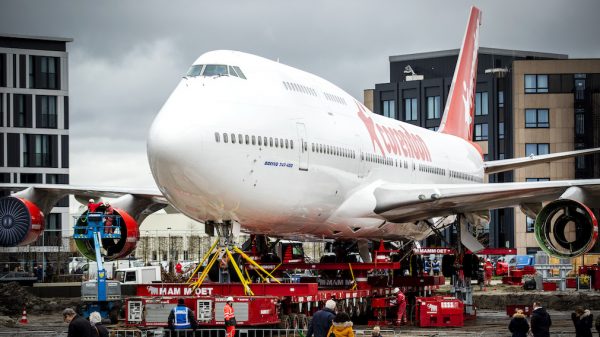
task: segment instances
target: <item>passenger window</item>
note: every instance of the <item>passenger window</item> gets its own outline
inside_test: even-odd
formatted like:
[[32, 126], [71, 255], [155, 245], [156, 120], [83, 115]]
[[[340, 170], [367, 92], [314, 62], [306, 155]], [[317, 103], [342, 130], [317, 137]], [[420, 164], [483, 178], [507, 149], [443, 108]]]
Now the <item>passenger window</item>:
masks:
[[220, 134], [217, 132], [215, 132], [215, 139], [218, 144], [220, 141]]
[[314, 143], [311, 143], [311, 146], [312, 152], [315, 152], [315, 147]]
[[262, 137], [260, 136], [258, 136], [258, 146], [262, 146]]
[[236, 139], [235, 134], [231, 134], [231, 140], [232, 144], [235, 144], [236, 143]]
[[283, 139], [280, 139], [280, 145], [282, 149], [284, 147], [284, 143]]
[[228, 75], [227, 66], [228, 65], [206, 65], [202, 74], [204, 76], [219, 76]]
[[228, 134], [224, 133], [223, 135], [224, 143], [228, 143]]
[[286, 149], [289, 148], [289, 142], [286, 138], [285, 143], [285, 147]]
[[290, 148], [293, 149], [293, 140], [290, 140]]
[[269, 146], [272, 147], [273, 147], [273, 138], [271, 137], [269, 137]]
[[235, 71], [232, 66], [229, 66], [228, 69], [229, 69], [229, 73], [230, 75], [238, 77], [237, 73]]
[[243, 144], [243, 138], [242, 134], [238, 134], [238, 138], [239, 144]]
[[186, 74], [186, 76], [191, 77], [196, 77], [200, 75], [202, 70], [203, 65], [192, 65]]
[[252, 139], [252, 145], [256, 145], [256, 138], [253, 134]]
[[275, 137], [275, 147], [278, 147], [279, 146], [278, 141], [277, 137], [276, 139]]
[[249, 143], [249, 136], [247, 135], [245, 135], [245, 141], [246, 145], [249, 145], [250, 141]]
[[233, 67], [240, 78], [245, 79], [247, 78], [245, 76], [239, 67], [237, 66], [233, 66]]

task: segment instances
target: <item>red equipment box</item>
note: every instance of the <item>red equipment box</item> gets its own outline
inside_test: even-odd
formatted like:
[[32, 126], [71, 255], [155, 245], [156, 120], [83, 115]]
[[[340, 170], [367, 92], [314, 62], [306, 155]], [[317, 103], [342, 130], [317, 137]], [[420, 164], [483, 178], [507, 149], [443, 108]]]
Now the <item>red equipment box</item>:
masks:
[[418, 326], [423, 327], [462, 327], [464, 322], [463, 314], [464, 308], [463, 302], [453, 297], [448, 297], [437, 296], [433, 297], [416, 297], [416, 317]]
[[529, 305], [507, 305], [506, 308], [506, 312], [509, 317], [513, 316], [517, 309], [519, 309], [523, 310], [523, 314], [527, 316], [528, 317], [530, 316], [532, 311], [532, 307]]
[[557, 283], [555, 282], [543, 282], [543, 290], [546, 291], [556, 291], [557, 289]]
[[502, 284], [511, 285], [522, 285], [522, 277], [520, 276], [516, 277], [512, 276], [505, 276], [503, 277], [502, 278]]
[[577, 279], [575, 278], [567, 278], [566, 281], [566, 288], [577, 288]]

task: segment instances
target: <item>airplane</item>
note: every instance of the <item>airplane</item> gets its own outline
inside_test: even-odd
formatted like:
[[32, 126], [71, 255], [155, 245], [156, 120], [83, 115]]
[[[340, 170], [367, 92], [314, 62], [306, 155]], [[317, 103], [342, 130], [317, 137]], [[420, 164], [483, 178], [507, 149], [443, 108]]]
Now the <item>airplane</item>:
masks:
[[[123, 257], [132, 252], [139, 238], [139, 225], [147, 215], [169, 205], [191, 218], [205, 223], [207, 228], [216, 229], [220, 236], [230, 237], [238, 224], [246, 232], [298, 239], [368, 240], [372, 239], [418, 241], [456, 222], [464, 245], [474, 251], [480, 248], [468, 233], [468, 225], [479, 226], [489, 222], [489, 210], [517, 206], [535, 221], [536, 236], [541, 248], [552, 256], [577, 257], [592, 248], [598, 236], [597, 220], [590, 208], [598, 206], [600, 179], [534, 182], [484, 183], [485, 175], [570, 157], [600, 152], [600, 148], [485, 162], [480, 148], [473, 140], [473, 121], [479, 33], [481, 11], [472, 7], [440, 127], [437, 132], [375, 114], [337, 86], [317, 76], [271, 60], [237, 51], [222, 50], [206, 52], [193, 63], [154, 119], [147, 138], [147, 155], [158, 190], [92, 186], [1, 184], [0, 188], [17, 192], [0, 200], [0, 245], [25, 245], [35, 241], [43, 229], [43, 217], [61, 197], [72, 193], [79, 200], [100, 196], [117, 198], [112, 204], [121, 220], [122, 238], [108, 249], [107, 260]], [[93, 245], [77, 244], [83, 255], [93, 258]]]

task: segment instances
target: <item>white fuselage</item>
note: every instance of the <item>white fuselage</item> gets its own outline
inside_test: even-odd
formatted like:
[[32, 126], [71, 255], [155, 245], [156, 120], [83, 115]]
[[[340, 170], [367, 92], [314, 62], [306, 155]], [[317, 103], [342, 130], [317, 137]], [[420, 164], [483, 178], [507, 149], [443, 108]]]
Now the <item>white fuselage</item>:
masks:
[[151, 169], [159, 189], [174, 206], [189, 217], [201, 221], [215, 221], [236, 220], [247, 231], [278, 236], [333, 238], [422, 238], [429, 229], [414, 223], [417, 219], [400, 224], [387, 223], [373, 211], [375, 204], [372, 190], [384, 183], [415, 185], [483, 182], [483, 164], [480, 152], [471, 144], [461, 138], [428, 130], [372, 113], [358, 101], [333, 84], [316, 76], [270, 60], [235, 51], [214, 51], [202, 55], [193, 65], [227, 65], [239, 67], [247, 79], [236, 76], [188, 76], [181, 81], [155, 119], [148, 137], [148, 153]]

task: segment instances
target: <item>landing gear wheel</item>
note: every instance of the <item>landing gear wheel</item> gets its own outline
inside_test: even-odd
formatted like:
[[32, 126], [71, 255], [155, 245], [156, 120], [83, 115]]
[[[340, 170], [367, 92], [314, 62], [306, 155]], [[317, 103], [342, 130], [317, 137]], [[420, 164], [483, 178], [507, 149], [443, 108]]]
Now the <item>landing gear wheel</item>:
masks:
[[472, 278], [475, 274], [476, 277], [476, 273], [478, 269], [478, 268], [473, 269], [474, 265], [473, 264], [473, 260], [477, 260], [477, 256], [472, 254], [465, 254], [463, 258], [463, 270], [464, 276], [468, 278]]
[[294, 313], [291, 313], [289, 316], [292, 330], [293, 329], [298, 329], [299, 327], [298, 315]]
[[287, 315], [282, 315], [280, 321], [277, 326], [280, 329], [286, 329], [286, 330], [291, 328], [291, 321], [289, 316]]
[[308, 329], [309, 321], [307, 315], [303, 314], [298, 314], [297, 318], [298, 322], [298, 329]]

